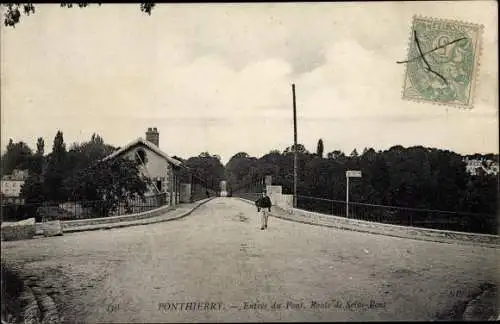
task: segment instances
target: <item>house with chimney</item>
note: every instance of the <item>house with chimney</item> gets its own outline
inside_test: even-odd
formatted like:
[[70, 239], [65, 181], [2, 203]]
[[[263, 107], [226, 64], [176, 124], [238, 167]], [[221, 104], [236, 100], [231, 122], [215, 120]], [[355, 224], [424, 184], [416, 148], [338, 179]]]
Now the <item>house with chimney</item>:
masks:
[[142, 175], [153, 181], [145, 195], [146, 197], [159, 196], [164, 196], [166, 200], [166, 205], [174, 206], [180, 202], [180, 184], [179, 171], [182, 166], [182, 162], [169, 156], [159, 148], [159, 133], [156, 127], [147, 129], [145, 139], [140, 137], [122, 147], [103, 159], [106, 160], [120, 157], [125, 158], [134, 159], [139, 162]]

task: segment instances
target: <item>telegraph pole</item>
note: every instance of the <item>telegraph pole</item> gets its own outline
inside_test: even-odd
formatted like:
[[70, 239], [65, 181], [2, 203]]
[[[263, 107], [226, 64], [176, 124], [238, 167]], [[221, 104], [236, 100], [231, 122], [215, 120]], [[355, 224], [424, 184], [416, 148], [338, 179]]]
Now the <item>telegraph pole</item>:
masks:
[[349, 215], [349, 177], [347, 174], [346, 179], [346, 216], [348, 219]]
[[292, 84], [293, 106], [293, 110], [294, 132], [294, 147], [293, 145], [294, 151], [294, 189], [293, 204], [294, 208], [297, 208], [297, 168], [298, 164], [297, 147], [297, 129], [296, 108], [296, 103], [295, 88], [295, 84]]

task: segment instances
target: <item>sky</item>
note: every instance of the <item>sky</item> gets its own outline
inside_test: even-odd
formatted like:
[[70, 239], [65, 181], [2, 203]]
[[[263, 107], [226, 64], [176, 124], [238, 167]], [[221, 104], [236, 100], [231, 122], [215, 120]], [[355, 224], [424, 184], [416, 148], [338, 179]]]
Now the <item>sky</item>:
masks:
[[[86, 8], [63, 8], [55, 4], [36, 4], [36, 14], [21, 17], [21, 22], [13, 28], [0, 25], [1, 115], [1, 147], [3, 152], [10, 138], [25, 142], [34, 150], [37, 137], [44, 137], [46, 152], [50, 151], [57, 130], [62, 130], [66, 143], [88, 141], [94, 132], [102, 136], [105, 142], [115, 146], [123, 146], [139, 137], [144, 137], [148, 127], [157, 127], [160, 134], [160, 148], [169, 155], [187, 158], [206, 151], [220, 155], [224, 164], [236, 153], [243, 152], [259, 157], [274, 149], [283, 150], [293, 143], [293, 110], [291, 84], [296, 86], [298, 141], [310, 151], [315, 151], [318, 139], [323, 139], [325, 151], [341, 150], [348, 154], [355, 148], [360, 152], [367, 146], [381, 151], [396, 145], [410, 146], [417, 145], [453, 150], [458, 153], [498, 153], [498, 17], [496, 1], [412, 2], [237, 4], [157, 4], [150, 16], [140, 11], [138, 4], [115, 4], [91, 5]], [[457, 20], [484, 25], [479, 71], [477, 77], [474, 109], [466, 109], [402, 100], [405, 66], [395, 63], [407, 57], [413, 15]]]

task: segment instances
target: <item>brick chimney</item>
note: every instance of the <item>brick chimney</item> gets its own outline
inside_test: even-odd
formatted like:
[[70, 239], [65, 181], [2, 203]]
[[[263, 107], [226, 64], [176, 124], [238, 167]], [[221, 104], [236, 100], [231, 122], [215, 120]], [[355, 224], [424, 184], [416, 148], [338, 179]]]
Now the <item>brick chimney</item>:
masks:
[[146, 140], [154, 144], [158, 147], [159, 147], [159, 134], [156, 127], [152, 128], [148, 128], [147, 132], [146, 133]]

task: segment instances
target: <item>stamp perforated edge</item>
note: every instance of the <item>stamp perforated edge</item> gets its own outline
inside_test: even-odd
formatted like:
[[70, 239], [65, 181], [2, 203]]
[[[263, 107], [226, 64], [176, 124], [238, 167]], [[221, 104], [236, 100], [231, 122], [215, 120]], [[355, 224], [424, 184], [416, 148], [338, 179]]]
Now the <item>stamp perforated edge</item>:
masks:
[[419, 19], [443, 22], [452, 23], [478, 28], [478, 35], [476, 47], [476, 54], [473, 66], [471, 86], [470, 92], [471, 97], [468, 105], [454, 103], [440, 102], [429, 100], [415, 98], [405, 97], [404, 94], [406, 87], [408, 67], [406, 63], [403, 76], [403, 87], [401, 93], [401, 98], [406, 101], [420, 103], [425, 103], [438, 106], [451, 107], [468, 110], [472, 109], [475, 103], [476, 91], [477, 85], [480, 77], [479, 73], [480, 69], [480, 59], [482, 55], [483, 47], [483, 41], [484, 25], [467, 22], [461, 20], [437, 18], [421, 15], [413, 15], [410, 25], [410, 29], [408, 41], [406, 58], [409, 58], [410, 51], [410, 47], [413, 37], [413, 32], [415, 21]]

